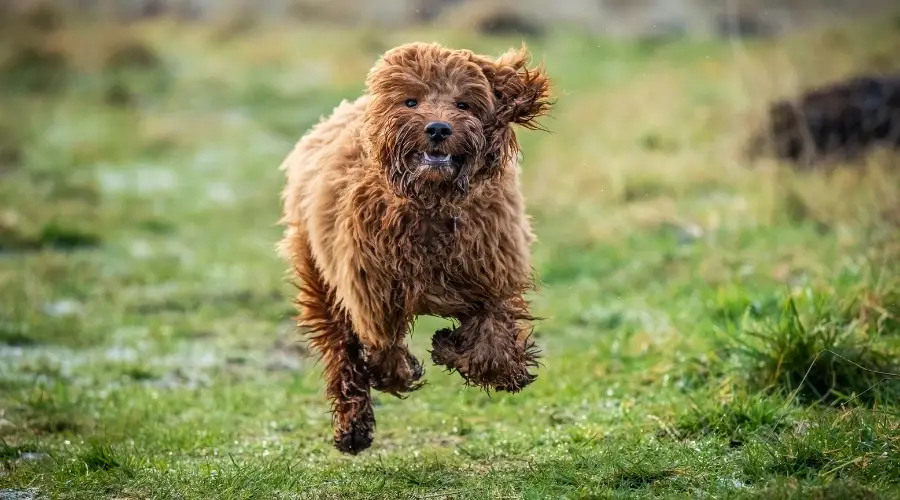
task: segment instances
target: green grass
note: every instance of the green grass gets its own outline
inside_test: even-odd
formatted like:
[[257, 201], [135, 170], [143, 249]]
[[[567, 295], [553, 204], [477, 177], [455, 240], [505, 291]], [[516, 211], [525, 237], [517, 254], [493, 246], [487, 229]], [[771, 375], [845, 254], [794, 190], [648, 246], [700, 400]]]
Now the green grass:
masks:
[[[330, 446], [330, 419], [317, 364], [292, 328], [291, 290], [275, 251], [282, 174], [276, 166], [305, 129], [340, 101], [358, 94], [367, 69], [381, 50], [411, 39], [432, 39], [495, 54], [520, 41], [457, 33], [406, 31], [391, 34], [306, 27], [276, 28], [227, 36], [214, 28], [189, 30], [163, 22], [121, 31], [74, 26], [56, 33], [55, 44], [0, 52], [7, 71], [0, 113], [0, 499], [15, 492], [50, 498], [897, 498], [900, 486], [900, 326], [900, 164], [895, 156], [877, 155], [866, 164], [831, 172], [797, 172], [768, 160], [747, 161], [740, 152], [769, 100], [810, 84], [886, 65], [900, 40], [898, 24], [888, 19], [740, 46], [697, 40], [648, 43], [600, 40], [559, 32], [529, 43], [557, 82], [558, 108], [545, 124], [553, 133], [523, 132], [524, 186], [539, 238], [534, 257], [542, 286], [534, 301], [544, 365], [536, 382], [520, 395], [486, 394], [426, 363], [427, 386], [403, 400], [376, 394], [378, 426], [374, 448], [357, 457], [342, 456]], [[440, 321], [423, 317], [410, 341], [423, 360]]]

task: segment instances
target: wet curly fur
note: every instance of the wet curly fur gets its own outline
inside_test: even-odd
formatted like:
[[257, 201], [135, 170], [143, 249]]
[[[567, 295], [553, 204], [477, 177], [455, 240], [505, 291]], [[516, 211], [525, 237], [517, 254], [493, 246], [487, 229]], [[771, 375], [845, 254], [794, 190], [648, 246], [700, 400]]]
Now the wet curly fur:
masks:
[[375, 424], [371, 388], [400, 397], [422, 386], [423, 366], [406, 348], [405, 338], [416, 315], [430, 315], [453, 319], [456, 327], [435, 332], [432, 342], [432, 362], [459, 373], [467, 383], [488, 390], [518, 392], [536, 379], [529, 369], [536, 367], [539, 353], [531, 338], [533, 318], [523, 294], [534, 288], [529, 249], [534, 237], [519, 188], [517, 155], [519, 150], [513, 126], [540, 129], [537, 119], [551, 110], [550, 84], [543, 67], [527, 67], [528, 53], [524, 46], [494, 59], [465, 50], [454, 50], [435, 44], [411, 43], [389, 50], [372, 67], [366, 81], [367, 91], [353, 102], [345, 101], [301, 138], [281, 166], [288, 180], [282, 195], [284, 233], [278, 252], [291, 264], [297, 289], [298, 324], [308, 332], [309, 345], [322, 356], [327, 395], [332, 402], [334, 445], [342, 452], [355, 454], [371, 446]]

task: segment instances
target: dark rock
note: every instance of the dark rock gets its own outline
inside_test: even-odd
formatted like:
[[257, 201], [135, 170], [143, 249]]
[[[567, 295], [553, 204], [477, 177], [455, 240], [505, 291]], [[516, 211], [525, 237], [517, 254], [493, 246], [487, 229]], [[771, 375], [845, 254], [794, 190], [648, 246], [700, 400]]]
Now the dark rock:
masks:
[[512, 12], [498, 12], [480, 19], [476, 28], [481, 34], [496, 36], [511, 35], [509, 34], [535, 37], [544, 35], [544, 29], [536, 23]]
[[807, 91], [795, 101], [783, 100], [771, 104], [766, 133], [776, 157], [796, 162], [814, 162], [823, 158], [856, 159], [874, 147], [900, 148], [900, 74], [892, 75], [862, 75]]
[[749, 38], [775, 36], [778, 32], [777, 27], [763, 18], [763, 16], [744, 13], [740, 13], [733, 15], [721, 14], [716, 17], [715, 26], [718, 36], [729, 37]]

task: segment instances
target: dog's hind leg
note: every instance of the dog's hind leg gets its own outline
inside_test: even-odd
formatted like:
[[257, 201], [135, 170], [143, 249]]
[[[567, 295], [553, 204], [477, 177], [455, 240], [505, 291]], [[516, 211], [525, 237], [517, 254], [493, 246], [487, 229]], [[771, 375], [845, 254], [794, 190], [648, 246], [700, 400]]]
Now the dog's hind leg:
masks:
[[334, 446], [343, 453], [356, 454], [370, 447], [375, 426], [375, 420], [370, 388], [371, 383], [364, 357], [363, 347], [356, 335], [346, 314], [337, 308], [332, 290], [323, 282], [308, 251], [304, 249], [296, 254], [299, 293], [296, 300], [300, 308], [299, 325], [309, 331], [309, 345], [320, 354], [325, 366], [326, 395], [332, 402], [332, 421], [334, 433]]
[[451, 371], [458, 371], [467, 384], [500, 391], [517, 392], [533, 382], [537, 377], [528, 371], [538, 365], [538, 351], [530, 337], [531, 328], [527, 323], [531, 318], [523, 301], [515, 299], [493, 307], [485, 307], [475, 315], [460, 318], [460, 325], [454, 329], [443, 329], [435, 333], [432, 339], [432, 359], [435, 364], [444, 366]]

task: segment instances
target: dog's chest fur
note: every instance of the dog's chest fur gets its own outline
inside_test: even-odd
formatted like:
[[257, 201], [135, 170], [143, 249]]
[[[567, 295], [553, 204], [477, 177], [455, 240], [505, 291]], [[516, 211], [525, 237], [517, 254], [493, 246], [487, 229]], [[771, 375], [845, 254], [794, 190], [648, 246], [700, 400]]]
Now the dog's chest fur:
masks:
[[476, 215], [463, 209], [406, 213], [402, 223], [394, 227], [395, 232], [393, 240], [402, 243], [383, 249], [392, 254], [391, 262], [396, 266], [392, 273], [394, 281], [402, 290], [409, 308], [416, 314], [451, 315], [458, 314], [475, 304], [487, 300], [496, 293], [497, 288], [508, 285], [509, 277], [491, 260], [489, 234], [498, 229], [492, 224], [476, 224]]

